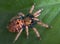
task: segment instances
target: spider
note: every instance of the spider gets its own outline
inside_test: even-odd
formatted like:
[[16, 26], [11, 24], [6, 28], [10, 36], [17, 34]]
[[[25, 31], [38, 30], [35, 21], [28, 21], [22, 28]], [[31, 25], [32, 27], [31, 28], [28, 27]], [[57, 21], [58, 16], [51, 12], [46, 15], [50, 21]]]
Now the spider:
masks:
[[25, 15], [21, 12], [17, 14], [19, 15], [14, 16], [10, 21], [9, 25], [7, 27], [10, 32], [18, 32], [18, 33], [15, 38], [13, 42], [15, 42], [21, 34], [24, 29], [25, 29], [27, 37], [28, 40], [29, 36], [28, 38], [29, 34], [29, 32], [28, 28], [32, 28], [32, 29], [36, 34], [37, 38], [41, 40], [40, 34], [39, 33], [35, 27], [33, 26], [36, 24], [38, 24], [46, 28], [50, 28], [52, 27], [44, 23], [37, 18], [40, 14], [43, 9], [39, 10], [32, 14], [32, 13], [34, 9], [34, 5], [33, 4], [28, 14], [26, 15]]

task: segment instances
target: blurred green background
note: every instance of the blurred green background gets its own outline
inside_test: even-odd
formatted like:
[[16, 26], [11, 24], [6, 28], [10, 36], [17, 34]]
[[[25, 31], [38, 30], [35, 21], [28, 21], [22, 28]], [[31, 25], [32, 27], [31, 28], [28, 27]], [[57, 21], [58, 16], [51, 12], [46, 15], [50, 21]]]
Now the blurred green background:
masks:
[[17, 33], [12, 33], [7, 30], [6, 27], [8, 25], [9, 21], [13, 16], [17, 15], [18, 12], [24, 12], [22, 13], [27, 14], [32, 5], [35, 3], [35, 7], [34, 12], [38, 10], [39, 9], [43, 8], [44, 9], [41, 13], [41, 16], [37, 17], [40, 19], [45, 23], [46, 23], [53, 26], [53, 28], [51, 29], [46, 29], [38, 25], [36, 25], [36, 27], [41, 35], [42, 40], [40, 41], [41, 40], [37, 40], [35, 33], [34, 34], [33, 30], [28, 31], [30, 32], [30, 34], [29, 38], [27, 41], [25, 31], [23, 31], [23, 32], [19, 38], [16, 42], [15, 44], [60, 44], [60, 0], [0, 0], [0, 44], [14, 44], [12, 43]]

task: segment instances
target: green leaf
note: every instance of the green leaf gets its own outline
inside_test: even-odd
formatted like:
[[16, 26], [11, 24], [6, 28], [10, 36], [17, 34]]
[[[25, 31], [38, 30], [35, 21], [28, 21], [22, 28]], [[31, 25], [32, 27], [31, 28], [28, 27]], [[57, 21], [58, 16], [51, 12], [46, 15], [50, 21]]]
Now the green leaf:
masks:
[[37, 27], [36, 27], [41, 35], [42, 40], [41, 41], [36, 39], [36, 37], [33, 31], [28, 31], [30, 32], [30, 36], [28, 37], [30, 37], [27, 41], [26, 36], [26, 35], [24, 31], [23, 32], [19, 38], [16, 42], [15, 44], [60, 44], [60, 14], [59, 16], [60, 12], [60, 0], [0, 0], [0, 44], [14, 44], [12, 43], [17, 33], [12, 33], [7, 30], [6, 27], [9, 21], [13, 16], [17, 15], [18, 12], [24, 12], [22, 13], [27, 14], [31, 6], [35, 3], [35, 7], [34, 12], [38, 10], [39, 9], [43, 8], [44, 9], [39, 17], [39, 20], [40, 18], [43, 22], [53, 26], [53, 28], [51, 29], [46, 29], [42, 27], [37, 25]]

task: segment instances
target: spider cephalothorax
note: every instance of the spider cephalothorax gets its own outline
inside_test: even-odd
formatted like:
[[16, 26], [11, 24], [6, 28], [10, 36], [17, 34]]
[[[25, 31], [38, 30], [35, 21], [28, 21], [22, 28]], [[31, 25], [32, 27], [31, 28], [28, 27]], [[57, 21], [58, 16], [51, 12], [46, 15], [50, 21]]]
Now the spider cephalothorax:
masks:
[[8, 27], [9, 31], [12, 32], [18, 32], [18, 33], [14, 41], [15, 42], [21, 34], [24, 28], [26, 31], [27, 38], [28, 40], [29, 33], [28, 28], [32, 28], [36, 34], [39, 40], [40, 39], [41, 40], [40, 34], [39, 33], [35, 27], [33, 26], [36, 24], [38, 24], [42, 26], [47, 28], [51, 28], [52, 27], [48, 25], [43, 23], [44, 22], [42, 22], [37, 18], [40, 14], [41, 10], [43, 10], [43, 9], [36, 11], [33, 15], [32, 12], [34, 8], [34, 4], [27, 15], [25, 15], [22, 13], [20, 13], [16, 16], [11, 19], [9, 24]]

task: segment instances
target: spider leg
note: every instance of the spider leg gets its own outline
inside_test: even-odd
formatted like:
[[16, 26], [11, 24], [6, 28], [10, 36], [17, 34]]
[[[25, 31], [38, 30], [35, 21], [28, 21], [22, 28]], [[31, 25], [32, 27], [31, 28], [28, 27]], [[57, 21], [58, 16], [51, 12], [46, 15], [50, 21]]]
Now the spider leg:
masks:
[[10, 22], [14, 20], [15, 18], [16, 20], [16, 16], [14, 16], [10, 21]]
[[17, 39], [18, 39], [21, 34], [23, 30], [22, 28], [18, 33], [13, 42], [14, 43], [15, 43]]
[[35, 17], [36, 18], [31, 18], [37, 21], [39, 21], [39, 19]]
[[33, 14], [36, 18], [37, 17], [41, 14], [40, 13], [43, 9], [37, 11]]
[[26, 28], [26, 30], [27, 40], [29, 35], [28, 27], [27, 25]]
[[41, 40], [40, 35], [36, 28], [33, 27], [33, 29], [37, 36], [37, 38]]
[[10, 21], [10, 22], [17, 18], [20, 18], [20, 14], [22, 16], [26, 16], [21, 12], [19, 13], [18, 14], [18, 15], [13, 17]]
[[19, 12], [18, 15], [21, 16], [19, 15], [26, 16], [21, 12]]
[[52, 28], [52, 26], [50, 26], [40, 21], [36, 23], [46, 28]]
[[32, 13], [33, 9], [34, 11], [34, 6], [33, 4], [29, 12], [30, 13]]

